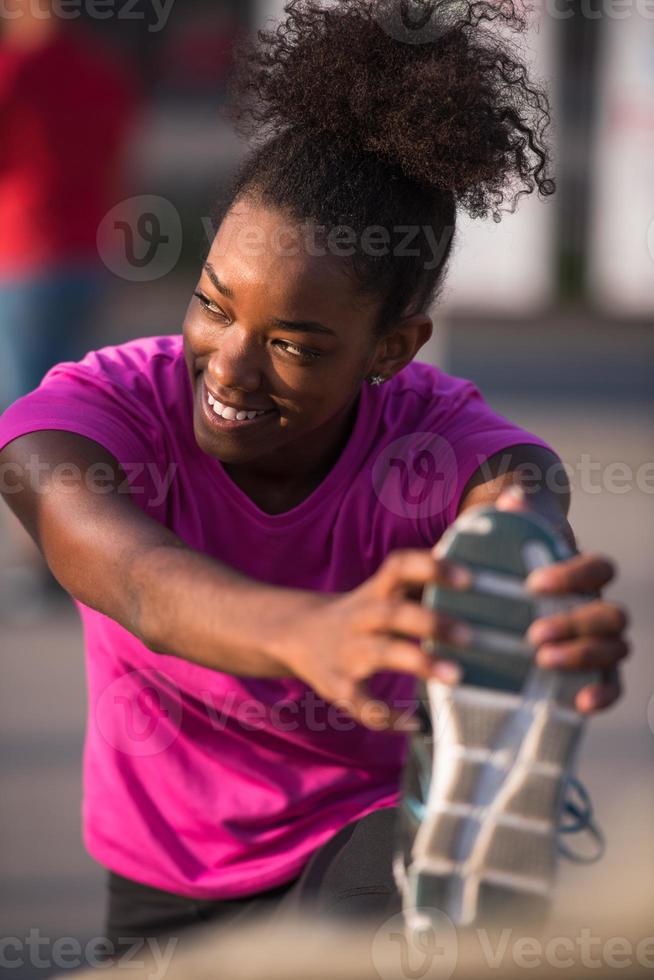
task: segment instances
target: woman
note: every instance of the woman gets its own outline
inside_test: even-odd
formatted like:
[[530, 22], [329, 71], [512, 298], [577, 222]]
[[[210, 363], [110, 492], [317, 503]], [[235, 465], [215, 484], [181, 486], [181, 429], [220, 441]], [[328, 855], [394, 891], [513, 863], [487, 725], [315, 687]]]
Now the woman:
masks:
[[[466, 644], [463, 625], [437, 618], [419, 603], [422, 586], [434, 580], [463, 588], [466, 577], [431, 554], [445, 527], [469, 506], [494, 503], [530, 466], [529, 504], [566, 532], [569, 495], [559, 460], [544, 442], [491, 411], [473, 385], [413, 360], [433, 332], [429, 309], [443, 281], [459, 207], [479, 215], [498, 210], [507, 191], [552, 193], [543, 135], [548, 103], [491, 28], [494, 17], [520, 28], [512, 9], [442, 4], [431, 40], [404, 44], [383, 23], [400, 6], [348, 0], [323, 11], [314, 3], [292, 0], [285, 25], [240, 55], [238, 115], [252, 119], [266, 133], [237, 176], [179, 336], [137, 340], [52, 369], [39, 388], [8, 410], [0, 428], [7, 502], [34, 536], [60, 583], [74, 597], [84, 622], [90, 705], [85, 757], [84, 840], [91, 855], [111, 871], [107, 937], [164, 935], [207, 918], [229, 919], [310, 895], [319, 909], [375, 915], [396, 907], [391, 875], [392, 825], [418, 677], [457, 682], [455, 665], [428, 658], [418, 641], [433, 637]], [[615, 666], [626, 653], [623, 612], [599, 601], [541, 623], [533, 634], [541, 665], [602, 671], [605, 681], [588, 685], [577, 697], [580, 712], [599, 711], [618, 697]], [[541, 590], [590, 592], [613, 578], [610, 561], [582, 555], [542, 576]]]

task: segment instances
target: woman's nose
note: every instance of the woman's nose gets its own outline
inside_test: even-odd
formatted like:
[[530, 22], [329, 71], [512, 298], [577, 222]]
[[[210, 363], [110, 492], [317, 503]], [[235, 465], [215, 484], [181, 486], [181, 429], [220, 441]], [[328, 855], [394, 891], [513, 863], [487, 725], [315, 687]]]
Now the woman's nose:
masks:
[[218, 385], [225, 389], [236, 388], [255, 391], [260, 387], [261, 377], [261, 369], [258, 355], [252, 344], [248, 345], [243, 339], [234, 334], [230, 337], [224, 335], [221, 340], [220, 347], [211, 354], [208, 365], [208, 373], [214, 378]]

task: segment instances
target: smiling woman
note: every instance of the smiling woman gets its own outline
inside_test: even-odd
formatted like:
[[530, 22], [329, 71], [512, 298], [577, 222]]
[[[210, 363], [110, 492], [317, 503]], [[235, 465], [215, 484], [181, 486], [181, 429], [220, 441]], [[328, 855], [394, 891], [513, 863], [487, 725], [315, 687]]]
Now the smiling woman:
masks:
[[[389, 353], [395, 352], [396, 362], [376, 357], [371, 323], [378, 313], [378, 301], [362, 294], [343, 257], [310, 255], [302, 249], [275, 246], [294, 230], [286, 215], [247, 196], [234, 203], [221, 223], [184, 322], [184, 345], [187, 365], [196, 390], [195, 435], [199, 446], [220, 460], [233, 481], [263, 508], [289, 508], [309, 495], [338, 457], [352, 431], [362, 380], [375, 371], [399, 369], [399, 357], [407, 358], [430, 336], [431, 324], [425, 315], [404, 321], [402, 334], [396, 337]], [[255, 232], [259, 245], [254, 251], [249, 245]], [[246, 413], [262, 413], [249, 420]]]
[[[548, 118], [547, 99], [493, 27], [525, 28], [511, 2], [415, 4], [434, 15], [435, 28], [421, 44], [406, 43], [384, 28], [405, 3], [351, 0], [327, 4], [289, 0], [284, 24], [241, 53], [234, 112], [264, 128], [231, 188], [179, 335], [135, 340], [53, 368], [36, 391], [14, 404], [0, 421], [1, 460], [20, 476], [36, 454], [45, 473], [46, 495], [19, 479], [2, 492], [39, 545], [58, 579], [74, 598], [84, 622], [90, 708], [85, 757], [84, 837], [89, 852], [111, 872], [108, 937], [167, 935], [208, 918], [241, 919], [273, 905], [309, 900], [323, 913], [379, 918], [400, 903], [391, 874], [394, 817], [419, 679], [454, 684], [457, 666], [438, 657], [439, 648], [469, 643], [468, 627], [418, 602], [425, 585], [469, 588], [470, 573], [434, 556], [432, 549], [459, 514], [476, 504], [494, 505], [529, 466], [533, 507], [567, 535], [568, 487], [555, 454], [543, 441], [492, 411], [473, 384], [414, 360], [434, 329], [428, 312], [442, 285], [459, 209], [498, 214], [506, 193], [553, 192], [543, 134]], [[577, 710], [591, 712], [616, 699], [615, 664], [626, 654], [623, 613], [601, 600], [540, 623], [541, 666], [604, 672], [578, 694]], [[603, 559], [579, 556], [540, 586], [553, 592], [597, 591], [614, 573]], [[61, 462], [73, 463], [83, 478], [73, 487], [56, 479]], [[87, 478], [99, 464], [113, 477], [98, 493]], [[171, 472], [163, 497], [152, 475]], [[128, 494], [121, 492], [123, 470], [131, 474]]]

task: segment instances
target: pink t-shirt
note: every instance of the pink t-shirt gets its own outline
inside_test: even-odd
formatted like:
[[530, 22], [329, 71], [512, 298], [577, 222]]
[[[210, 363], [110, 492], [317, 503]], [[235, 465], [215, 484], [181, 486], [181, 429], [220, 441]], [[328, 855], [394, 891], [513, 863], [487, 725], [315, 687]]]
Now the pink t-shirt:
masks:
[[[126, 877], [175, 893], [207, 900], [243, 896], [276, 886], [297, 876], [312, 853], [347, 823], [375, 809], [395, 804], [407, 745], [405, 736], [368, 731], [322, 700], [302, 681], [238, 678], [149, 650], [115, 621], [77, 602], [84, 629], [89, 701], [84, 760], [83, 834], [87, 850], [98, 862]], [[230, 479], [219, 461], [201, 451], [193, 435], [191, 390], [179, 335], [138, 340], [90, 353], [79, 363], [60, 363], [47, 374], [40, 387], [11, 406], [0, 419], [0, 448], [22, 434], [45, 429], [69, 430], [99, 442], [125, 466], [135, 504], [178, 534], [193, 549], [211, 555], [255, 579], [280, 586], [332, 592], [351, 590], [371, 576], [391, 550], [432, 546], [455, 517], [463, 489], [473, 472], [492, 454], [519, 443], [547, 445], [492, 411], [472, 383], [415, 361], [382, 387], [362, 386], [355, 425], [346, 446], [330, 473], [308, 498], [288, 512], [271, 515], [260, 510]], [[416, 686], [411, 676], [385, 672], [370, 681], [375, 695], [410, 709]]]

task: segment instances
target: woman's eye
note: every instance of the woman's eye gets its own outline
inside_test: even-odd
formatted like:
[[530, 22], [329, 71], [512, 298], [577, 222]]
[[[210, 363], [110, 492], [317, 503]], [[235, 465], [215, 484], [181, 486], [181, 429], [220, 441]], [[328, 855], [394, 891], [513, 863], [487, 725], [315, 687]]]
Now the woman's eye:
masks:
[[224, 311], [210, 300], [207, 296], [197, 290], [194, 295], [208, 312], [215, 316], [220, 316], [228, 320], [228, 318]]
[[[312, 361], [322, 356], [320, 352], [316, 352], [287, 341], [277, 340], [273, 342], [281, 347], [280, 348], [292, 358], [296, 360]], [[228, 315], [204, 294], [197, 290], [194, 294], [202, 306], [211, 316], [223, 318], [228, 321]]]
[[307, 360], [314, 360], [321, 357], [321, 353], [315, 352], [286, 341], [278, 340], [274, 342], [282, 346], [280, 347], [292, 357], [298, 360], [302, 359]]

